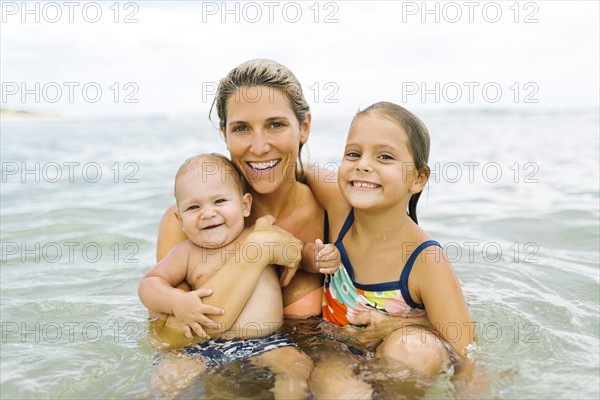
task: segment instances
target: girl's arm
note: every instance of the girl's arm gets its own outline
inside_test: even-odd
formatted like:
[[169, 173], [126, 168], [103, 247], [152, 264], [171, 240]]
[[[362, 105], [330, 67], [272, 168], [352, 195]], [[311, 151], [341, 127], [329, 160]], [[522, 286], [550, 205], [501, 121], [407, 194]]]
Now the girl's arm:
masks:
[[[478, 349], [475, 343], [475, 324], [466, 305], [460, 284], [451, 265], [444, 256], [442, 249], [435, 247], [435, 252], [423, 252], [426, 261], [413, 269], [410, 279], [414, 279], [416, 290], [415, 301], [425, 304], [429, 321], [440, 335], [447, 341], [462, 358], [462, 364], [453, 379], [457, 384], [457, 392], [463, 398], [480, 398], [489, 396], [490, 382], [482, 364], [472, 359]], [[409, 279], [409, 289], [411, 284]]]
[[459, 282], [450, 263], [446, 259], [441, 248], [432, 246], [432, 250], [425, 250], [415, 263], [409, 281], [409, 289], [414, 300], [425, 305], [427, 312], [428, 319], [436, 330], [454, 349], [460, 355], [465, 356], [467, 345], [475, 341], [475, 325], [465, 302]]

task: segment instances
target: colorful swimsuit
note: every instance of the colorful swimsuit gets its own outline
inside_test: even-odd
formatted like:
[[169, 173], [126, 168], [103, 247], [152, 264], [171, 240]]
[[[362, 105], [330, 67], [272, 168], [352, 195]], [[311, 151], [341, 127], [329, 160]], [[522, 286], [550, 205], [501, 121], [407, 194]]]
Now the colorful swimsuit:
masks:
[[341, 254], [342, 265], [335, 274], [326, 276], [324, 286], [324, 292], [322, 309], [324, 318], [333, 323], [341, 325], [351, 324], [357, 313], [374, 309], [393, 316], [410, 317], [416, 317], [426, 315], [423, 304], [416, 304], [411, 297], [408, 288], [408, 278], [415, 260], [424, 249], [431, 246], [441, 246], [437, 241], [429, 240], [422, 243], [414, 250], [405, 265], [398, 281], [373, 284], [361, 284], [354, 281], [354, 272], [349, 258], [342, 242], [344, 236], [354, 221], [354, 212], [352, 209], [346, 220], [335, 243]]

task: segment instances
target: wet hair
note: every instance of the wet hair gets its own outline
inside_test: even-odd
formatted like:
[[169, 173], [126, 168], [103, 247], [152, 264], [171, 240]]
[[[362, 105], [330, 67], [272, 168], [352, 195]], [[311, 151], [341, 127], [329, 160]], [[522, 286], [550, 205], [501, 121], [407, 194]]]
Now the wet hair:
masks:
[[[428, 179], [430, 175], [430, 169], [428, 165], [428, 161], [430, 149], [430, 136], [427, 128], [423, 122], [413, 113], [401, 106], [390, 102], [378, 102], [357, 113], [352, 121], [364, 115], [370, 115], [387, 119], [403, 128], [407, 134], [409, 141], [408, 148], [415, 164], [416, 170], [418, 174], [424, 174]], [[422, 192], [419, 192], [412, 195], [409, 201], [408, 210], [408, 214], [413, 221], [418, 224], [417, 213], [417, 204]]]
[[[174, 194], [177, 200], [177, 183], [180, 178], [190, 173], [197, 175], [199, 184], [205, 182], [204, 177], [210, 175], [217, 173], [221, 175], [224, 184], [228, 176], [234, 180], [241, 194], [246, 193], [246, 188], [245, 181], [239, 171], [229, 159], [222, 155], [217, 153], [210, 153], [193, 156], [185, 160], [178, 170], [175, 178], [174, 189]], [[206, 165], [211, 165], [215, 167], [208, 169]]]
[[[213, 109], [216, 106], [220, 129], [224, 132], [227, 122], [227, 102], [231, 95], [238, 95], [241, 89], [261, 86], [281, 90], [300, 124], [303, 123], [309, 110], [309, 106], [304, 96], [301, 85], [295, 75], [286, 67], [273, 60], [263, 59], [254, 59], [245, 62], [230, 71], [219, 83], [216, 95], [210, 110], [209, 119]], [[298, 168], [296, 168], [296, 179], [301, 182], [305, 173], [301, 157], [303, 144], [300, 142], [298, 153]]]

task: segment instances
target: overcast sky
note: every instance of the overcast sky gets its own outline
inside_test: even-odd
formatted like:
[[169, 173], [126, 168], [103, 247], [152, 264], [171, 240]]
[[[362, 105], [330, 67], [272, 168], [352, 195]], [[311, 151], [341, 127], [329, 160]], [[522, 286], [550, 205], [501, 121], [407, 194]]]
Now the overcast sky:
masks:
[[383, 99], [402, 103], [410, 108], [445, 109], [476, 107], [521, 109], [599, 107], [599, 2], [595, 1], [430, 1], [364, 2], [356, 1], [176, 2], [146, 1], [124, 2], [39, 2], [3, 1], [0, 38], [2, 95], [1, 107], [39, 111], [56, 111], [66, 116], [119, 114], [207, 114], [217, 82], [233, 67], [250, 58], [272, 58], [290, 67], [300, 80], [312, 109], [334, 116]]

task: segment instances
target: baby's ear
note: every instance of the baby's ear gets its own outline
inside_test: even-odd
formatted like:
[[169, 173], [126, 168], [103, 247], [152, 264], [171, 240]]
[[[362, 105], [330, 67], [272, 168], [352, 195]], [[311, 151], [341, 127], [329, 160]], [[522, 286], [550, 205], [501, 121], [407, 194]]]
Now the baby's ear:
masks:
[[181, 225], [182, 231], [184, 231], [183, 223], [181, 215], [178, 209], [178, 208], [174, 210], [173, 213]]
[[245, 193], [242, 198], [242, 202], [243, 216], [247, 218], [250, 214], [252, 201], [252, 197], [250, 193]]

